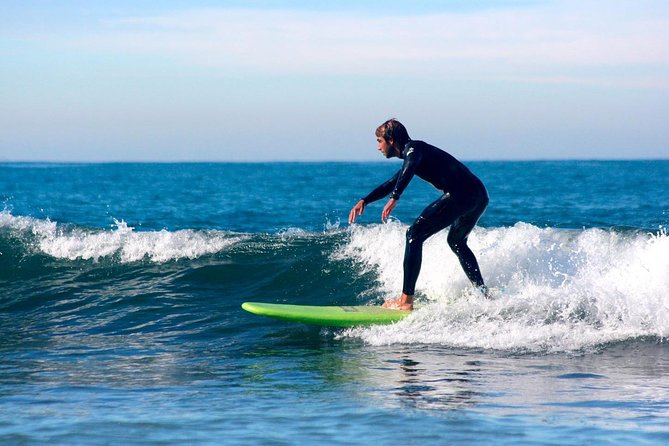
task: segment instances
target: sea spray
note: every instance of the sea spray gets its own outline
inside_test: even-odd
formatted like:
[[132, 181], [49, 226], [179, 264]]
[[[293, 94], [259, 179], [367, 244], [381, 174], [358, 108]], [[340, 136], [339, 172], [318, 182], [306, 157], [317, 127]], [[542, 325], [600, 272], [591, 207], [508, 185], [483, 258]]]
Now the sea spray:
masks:
[[[446, 232], [438, 233], [426, 243], [422, 271], [417, 286], [418, 301], [424, 305], [403, 322], [393, 326], [350, 330], [344, 334], [359, 337], [372, 344], [415, 343], [439, 344], [456, 347], [532, 351], [573, 351], [608, 343], [643, 337], [663, 339], [669, 336], [669, 309], [665, 297], [669, 284], [669, 238], [664, 230], [654, 234], [633, 231], [623, 232], [602, 229], [568, 230], [538, 227], [520, 222], [511, 228], [476, 228], [470, 236], [470, 245], [478, 257], [485, 278], [494, 291], [494, 300], [485, 300], [471, 289], [446, 241]], [[390, 297], [399, 292], [401, 286], [404, 227], [396, 222], [388, 225], [355, 226], [351, 231], [350, 241], [335, 254], [339, 257], [351, 258], [361, 271], [375, 271], [379, 290]]]
[[22, 237], [27, 245], [32, 246], [34, 250], [56, 258], [74, 260], [78, 259], [98, 261], [106, 257], [117, 256], [121, 263], [137, 262], [146, 258], [157, 263], [186, 258], [193, 259], [208, 254], [220, 252], [249, 236], [214, 230], [136, 231], [123, 220], [114, 220], [113, 228], [109, 230], [84, 228], [70, 225], [60, 225], [55, 221], [37, 219], [32, 217], [14, 216], [6, 210], [0, 213], [0, 228], [8, 229], [17, 237]]

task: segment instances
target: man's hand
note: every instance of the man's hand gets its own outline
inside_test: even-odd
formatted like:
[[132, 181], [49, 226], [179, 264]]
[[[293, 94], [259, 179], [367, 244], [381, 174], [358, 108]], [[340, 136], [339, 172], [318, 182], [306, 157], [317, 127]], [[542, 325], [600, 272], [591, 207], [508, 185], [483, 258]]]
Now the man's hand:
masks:
[[365, 203], [364, 200], [360, 200], [351, 210], [349, 216], [349, 224], [350, 224], [354, 223], [357, 217], [357, 216], [362, 215], [365, 207]]
[[382, 212], [382, 221], [385, 223], [388, 218], [397, 205], [397, 200], [391, 197], [385, 206]]

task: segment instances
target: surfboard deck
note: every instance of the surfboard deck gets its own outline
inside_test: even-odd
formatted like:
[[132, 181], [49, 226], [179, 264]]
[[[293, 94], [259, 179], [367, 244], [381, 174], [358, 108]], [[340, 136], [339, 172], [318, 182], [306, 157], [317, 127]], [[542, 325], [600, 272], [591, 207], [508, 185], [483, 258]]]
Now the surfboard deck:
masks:
[[317, 306], [246, 302], [241, 305], [243, 309], [254, 314], [295, 322], [322, 326], [347, 327], [390, 324], [399, 321], [411, 313], [410, 311], [388, 309], [376, 306]]

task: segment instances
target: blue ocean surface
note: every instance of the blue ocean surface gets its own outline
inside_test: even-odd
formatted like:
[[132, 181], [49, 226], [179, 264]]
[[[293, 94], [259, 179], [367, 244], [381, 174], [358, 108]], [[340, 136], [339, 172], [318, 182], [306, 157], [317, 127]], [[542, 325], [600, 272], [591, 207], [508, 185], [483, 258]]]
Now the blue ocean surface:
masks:
[[356, 224], [347, 225], [348, 212], [357, 200], [394, 173], [399, 163], [101, 164], [0, 163], [0, 444], [175, 444], [285, 445], [290, 444], [437, 444], [577, 445], [588, 444], [669, 444], [669, 160], [643, 161], [467, 162], [490, 190], [490, 206], [468, 239], [495, 298], [486, 300], [472, 290], [446, 242], [447, 230], [434, 236], [425, 245], [423, 268], [417, 286], [418, 309], [398, 324], [365, 328], [335, 329], [293, 324], [245, 313], [239, 306], [246, 301], [324, 305], [376, 305], [400, 293], [405, 230], [418, 214], [439, 192], [415, 177], [388, 223], [380, 223], [383, 201], [369, 205]]

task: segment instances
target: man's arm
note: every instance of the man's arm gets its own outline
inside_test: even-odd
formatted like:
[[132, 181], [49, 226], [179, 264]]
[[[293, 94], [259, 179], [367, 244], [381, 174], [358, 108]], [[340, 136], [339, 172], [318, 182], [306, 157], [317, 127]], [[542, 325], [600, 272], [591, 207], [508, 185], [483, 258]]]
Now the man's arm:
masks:
[[378, 200], [387, 196], [392, 191], [396, 184], [401, 172], [401, 170], [396, 173], [388, 180], [383, 183], [376, 188], [365, 197], [361, 199], [367, 204], [374, 202]]
[[382, 221], [385, 222], [396, 207], [400, 196], [407, 186], [415, 174], [416, 169], [421, 159], [421, 154], [420, 150], [416, 150], [410, 146], [404, 155], [404, 162], [402, 167], [396, 176], [396, 181], [391, 193], [390, 192], [390, 197], [382, 212]]
[[395, 184], [390, 194], [391, 198], [398, 200], [400, 196], [406, 188], [413, 177], [418, 166], [421, 160], [421, 151], [410, 146], [404, 155], [404, 162], [402, 167], [395, 177]]
[[349, 216], [349, 224], [354, 223], [357, 217], [363, 213], [366, 205], [370, 203], [378, 200], [388, 195], [392, 191], [396, 184], [401, 171], [398, 171], [395, 175], [385, 182], [380, 185], [357, 203], [351, 210]]

